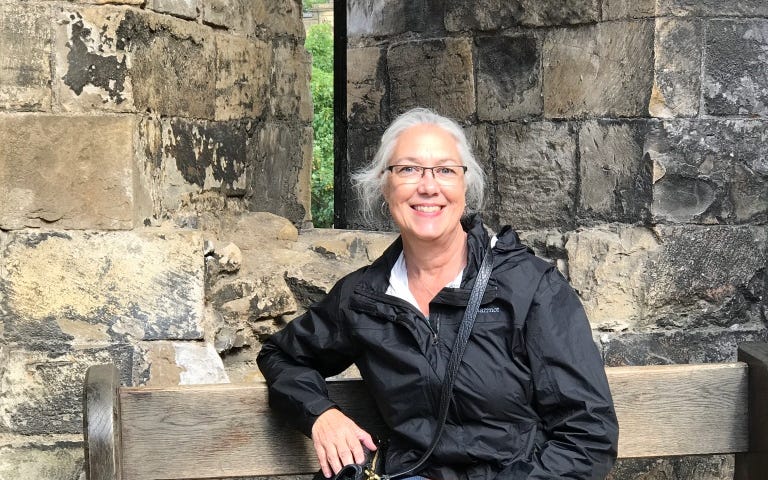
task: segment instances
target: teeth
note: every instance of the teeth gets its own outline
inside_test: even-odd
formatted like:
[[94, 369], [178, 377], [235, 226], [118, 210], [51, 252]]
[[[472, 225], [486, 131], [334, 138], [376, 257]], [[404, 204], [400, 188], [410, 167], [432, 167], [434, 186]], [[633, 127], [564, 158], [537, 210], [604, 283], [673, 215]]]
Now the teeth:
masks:
[[431, 213], [439, 211], [441, 207], [437, 206], [428, 206], [418, 205], [413, 207], [415, 210], [426, 213]]

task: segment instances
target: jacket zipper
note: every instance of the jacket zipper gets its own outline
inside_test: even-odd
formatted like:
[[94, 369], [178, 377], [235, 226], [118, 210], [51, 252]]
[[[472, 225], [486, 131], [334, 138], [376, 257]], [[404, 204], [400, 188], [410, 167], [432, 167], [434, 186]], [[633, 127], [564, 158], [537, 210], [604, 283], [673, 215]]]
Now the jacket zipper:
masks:
[[421, 311], [417, 309], [411, 304], [399, 298], [390, 295], [358, 291], [357, 294], [364, 296], [376, 301], [380, 301], [395, 305], [404, 307], [414, 312], [421, 319], [431, 332], [433, 339], [433, 345], [438, 344], [440, 323], [439, 320], [439, 315], [437, 315], [435, 327], [433, 325], [429, 318], [425, 317]]

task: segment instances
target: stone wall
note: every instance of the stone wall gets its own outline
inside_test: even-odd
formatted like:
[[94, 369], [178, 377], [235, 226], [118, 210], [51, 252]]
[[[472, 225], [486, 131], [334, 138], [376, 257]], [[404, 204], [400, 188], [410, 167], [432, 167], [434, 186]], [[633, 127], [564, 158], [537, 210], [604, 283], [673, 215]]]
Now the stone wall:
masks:
[[264, 245], [279, 244], [283, 250], [298, 242], [297, 228], [308, 222], [312, 131], [309, 85], [310, 59], [303, 46], [304, 33], [299, 0], [26, 0], [0, 0], [0, 479], [75, 480], [83, 476], [81, 395], [84, 370], [94, 363], [116, 363], [126, 384], [172, 384], [228, 381], [246, 370], [234, 360], [223, 363], [221, 356], [250, 361], [249, 348], [261, 326], [300, 308], [283, 276], [284, 264], [265, 274], [260, 257], [271, 253]]
[[[524, 1], [410, 0], [375, 2], [348, 0], [348, 160], [341, 166], [345, 174], [370, 162], [383, 128], [398, 114], [414, 106], [428, 106], [463, 123], [488, 176], [488, 197], [483, 213], [490, 226], [514, 225], [537, 253], [552, 260], [567, 275], [586, 305], [598, 343], [609, 366], [733, 360], [738, 342], [768, 337], [768, 81], [768, 4], [759, 1], [615, 0]], [[732, 479], [732, 457], [621, 462], [612, 478]], [[380, 217], [371, 225], [364, 222], [346, 182], [336, 182], [350, 200], [341, 213], [347, 227], [388, 228], [388, 220]]]

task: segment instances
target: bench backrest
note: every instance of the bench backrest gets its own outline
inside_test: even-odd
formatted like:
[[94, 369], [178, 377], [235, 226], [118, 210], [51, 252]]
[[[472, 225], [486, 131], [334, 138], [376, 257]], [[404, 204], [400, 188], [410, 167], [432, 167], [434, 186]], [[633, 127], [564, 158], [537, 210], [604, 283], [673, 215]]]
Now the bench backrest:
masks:
[[[191, 385], [167, 388], [119, 387], [117, 371], [111, 366], [96, 366], [89, 369], [86, 380], [85, 413], [86, 449], [90, 480], [200, 479], [245, 476], [300, 474], [318, 471], [310, 441], [294, 430], [268, 407], [266, 386], [262, 384]], [[719, 364], [681, 365], [606, 368], [620, 424], [619, 456], [623, 458], [673, 455], [738, 453], [750, 458], [751, 469], [761, 461], [755, 447], [768, 442], [768, 418], [765, 406], [749, 404], [751, 376], [760, 375], [760, 368], [744, 362]], [[381, 436], [387, 433], [361, 381], [338, 381], [328, 383], [332, 398], [363, 427]], [[750, 344], [745, 352], [763, 363], [763, 385], [763, 395], [768, 394], [768, 345]], [[760, 471], [768, 474], [768, 465], [763, 458]], [[739, 473], [737, 478], [758, 478]], [[760, 438], [750, 441], [750, 432]], [[755, 427], [755, 421], [765, 423]], [[750, 424], [750, 406], [753, 417]]]

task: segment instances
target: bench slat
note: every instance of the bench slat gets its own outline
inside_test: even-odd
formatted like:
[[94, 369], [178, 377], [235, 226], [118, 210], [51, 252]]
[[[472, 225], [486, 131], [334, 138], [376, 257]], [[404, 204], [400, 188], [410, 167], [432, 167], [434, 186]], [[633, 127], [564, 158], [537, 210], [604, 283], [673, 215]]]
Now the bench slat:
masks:
[[[188, 386], [168, 388], [121, 388], [119, 397], [122, 417], [123, 480], [206, 478], [310, 473], [318, 469], [310, 442], [290, 428], [285, 421], [268, 410], [266, 388], [263, 384], [239, 385]], [[613, 394], [621, 428], [619, 447], [619, 457], [628, 457], [747, 452], [747, 366], [743, 363], [705, 365], [676, 365], [653, 367], [618, 367], [606, 369]], [[346, 409], [351, 405], [371, 405], [361, 381], [340, 381], [330, 383], [331, 396]], [[376, 433], [382, 433], [382, 425], [375, 412], [361, 412], [359, 408], [357, 412], [348, 411], [363, 426]]]

